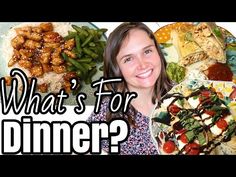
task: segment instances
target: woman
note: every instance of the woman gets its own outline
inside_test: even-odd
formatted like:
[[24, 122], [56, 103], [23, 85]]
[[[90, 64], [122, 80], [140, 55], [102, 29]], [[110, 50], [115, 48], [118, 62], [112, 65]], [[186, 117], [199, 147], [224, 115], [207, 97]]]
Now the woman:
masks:
[[[152, 137], [149, 127], [150, 117], [149, 117], [160, 99], [165, 93], [169, 91], [172, 86], [171, 82], [168, 78], [165, 70], [166, 62], [152, 31], [143, 23], [127, 23], [123, 23], [119, 26], [110, 34], [105, 51], [104, 72], [104, 78], [121, 77], [124, 81], [120, 83], [114, 83], [107, 85], [107, 89], [116, 92], [124, 93], [128, 91], [137, 93], [137, 98], [133, 99], [130, 104], [129, 109], [126, 114], [120, 113], [111, 113], [108, 108], [109, 98], [103, 100], [99, 114], [92, 114], [89, 119], [89, 121], [109, 121], [113, 119], [122, 117], [128, 121], [130, 125], [130, 133], [128, 139], [120, 145], [120, 154], [158, 154], [158, 149]], [[102, 143], [103, 150], [108, 152], [109, 142], [104, 140]]]

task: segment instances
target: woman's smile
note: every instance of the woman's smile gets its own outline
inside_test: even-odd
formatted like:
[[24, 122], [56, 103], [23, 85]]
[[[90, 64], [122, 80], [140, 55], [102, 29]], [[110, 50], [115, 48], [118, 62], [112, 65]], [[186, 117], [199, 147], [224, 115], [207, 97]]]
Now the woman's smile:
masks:
[[136, 77], [137, 77], [141, 79], [146, 79], [152, 75], [153, 71], [153, 69], [150, 69], [146, 70], [136, 75]]

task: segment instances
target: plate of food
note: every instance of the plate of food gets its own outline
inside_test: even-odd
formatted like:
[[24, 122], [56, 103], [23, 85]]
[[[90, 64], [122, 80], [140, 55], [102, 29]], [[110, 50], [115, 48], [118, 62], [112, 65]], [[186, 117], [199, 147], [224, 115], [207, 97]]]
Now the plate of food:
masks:
[[[9, 75], [11, 70], [14, 68], [19, 68], [26, 74], [29, 81], [32, 77], [37, 78], [37, 92], [44, 96], [48, 93], [58, 93], [62, 88], [71, 95], [64, 103], [68, 105], [76, 105], [75, 95], [81, 92], [86, 93], [87, 97], [85, 101], [85, 105], [92, 105], [95, 103], [94, 92], [95, 90], [91, 88], [90, 83], [95, 80], [99, 79], [103, 74], [103, 53], [106, 43], [107, 38], [105, 34], [107, 29], [96, 27], [93, 23], [79, 22], [44, 22], [22, 23], [0, 23], [0, 59], [1, 63], [0, 68], [0, 77], [4, 77], [9, 87], [12, 79]], [[77, 78], [78, 83], [75, 89], [71, 90], [70, 78]], [[21, 90], [22, 85], [19, 85], [19, 93]]]
[[192, 82], [185, 81], [177, 85], [160, 100], [160, 103], [153, 113], [152, 116], [151, 127], [152, 133], [155, 138], [160, 154], [171, 155], [191, 155], [236, 154], [236, 84], [229, 82], [204, 80], [196, 80]]
[[216, 23], [210, 22], [201, 22], [197, 23], [187, 22], [176, 22], [178, 23], [173, 23], [160, 27], [155, 33], [156, 38], [160, 44], [166, 60], [167, 62], [167, 72], [170, 78], [177, 83], [179, 83], [186, 79], [192, 79], [196, 78], [205, 80], [231, 81], [236, 82], [236, 40], [235, 36], [226, 29], [217, 25]]

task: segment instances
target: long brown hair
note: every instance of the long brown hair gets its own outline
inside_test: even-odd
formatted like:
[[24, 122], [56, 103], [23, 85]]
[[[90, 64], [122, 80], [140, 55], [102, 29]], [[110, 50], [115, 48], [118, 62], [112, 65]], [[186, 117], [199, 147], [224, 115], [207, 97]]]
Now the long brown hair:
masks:
[[[159, 46], [158, 42], [157, 42], [153, 33], [144, 23], [138, 22], [125, 22], [120, 25], [109, 35], [104, 55], [104, 77], [107, 78], [115, 77], [119, 77], [123, 78], [124, 81], [121, 83], [112, 83], [107, 85], [108, 90], [110, 90], [114, 92], [119, 92], [117, 91], [124, 93], [129, 90], [121, 72], [116, 59], [119, 52], [122, 44], [123, 42], [129, 34], [130, 30], [135, 29], [139, 29], [145, 31], [148, 35], [154, 42], [158, 52], [160, 56], [161, 64], [161, 70], [160, 75], [157, 80], [155, 84], [154, 93], [153, 91], [152, 100], [153, 104], [155, 104], [156, 100], [160, 100], [161, 97], [172, 88], [173, 84], [172, 83], [168, 77], [166, 71], [166, 62]], [[107, 115], [107, 120], [109, 120], [114, 116], [110, 113], [108, 114]], [[131, 124], [133, 124], [133, 121], [131, 121]], [[130, 107], [134, 110], [134, 108]], [[127, 116], [130, 117], [130, 115]]]

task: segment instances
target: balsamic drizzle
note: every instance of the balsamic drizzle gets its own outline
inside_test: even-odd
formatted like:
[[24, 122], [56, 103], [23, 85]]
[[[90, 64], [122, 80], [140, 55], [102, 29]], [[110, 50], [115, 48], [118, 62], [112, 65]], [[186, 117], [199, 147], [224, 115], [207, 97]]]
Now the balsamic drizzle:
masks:
[[[194, 131], [195, 133], [200, 133], [202, 132], [207, 136], [206, 143], [199, 148], [200, 153], [206, 154], [210, 154], [213, 150], [223, 142], [230, 141], [232, 135], [227, 136], [223, 133], [228, 131], [228, 127], [224, 130], [218, 135], [214, 135], [210, 140], [208, 134], [208, 132], [212, 134], [210, 128], [214, 126], [219, 119], [230, 115], [230, 111], [227, 107], [223, 107], [220, 105], [226, 105], [225, 102], [218, 97], [216, 92], [203, 86], [193, 92], [188, 96], [184, 96], [180, 93], [169, 93], [162, 97], [160, 102], [163, 103], [165, 99], [175, 97], [167, 107], [167, 112], [173, 117], [172, 122], [176, 117], [169, 111], [169, 107], [174, 104], [178, 100], [183, 99], [187, 101], [188, 99], [193, 97], [198, 96], [198, 100], [201, 95], [202, 91], [209, 91], [211, 96], [202, 99], [197, 106], [197, 107], [192, 109], [180, 108], [180, 110], [176, 115], [180, 120], [176, 122], [172, 125], [172, 130], [165, 135], [165, 141], [175, 138], [179, 139], [180, 135], [176, 136], [176, 132], [184, 128], [187, 124], [184, 125], [187, 119], [193, 118], [194, 120], [199, 122], [201, 126], [190, 129], [184, 132], [185, 133], [189, 131]], [[196, 140], [197, 136], [196, 134], [191, 140], [181, 148], [177, 154], [189, 154], [185, 151], [185, 147]], [[201, 114], [204, 114], [206, 110], [210, 110], [213, 108], [217, 108], [215, 115], [211, 115], [203, 119]], [[211, 119], [214, 121], [208, 125], [205, 124], [205, 120]], [[236, 121], [234, 128], [234, 134], [236, 130]], [[195, 118], [199, 116], [200, 120]], [[156, 138], [159, 142], [158, 138]]]

